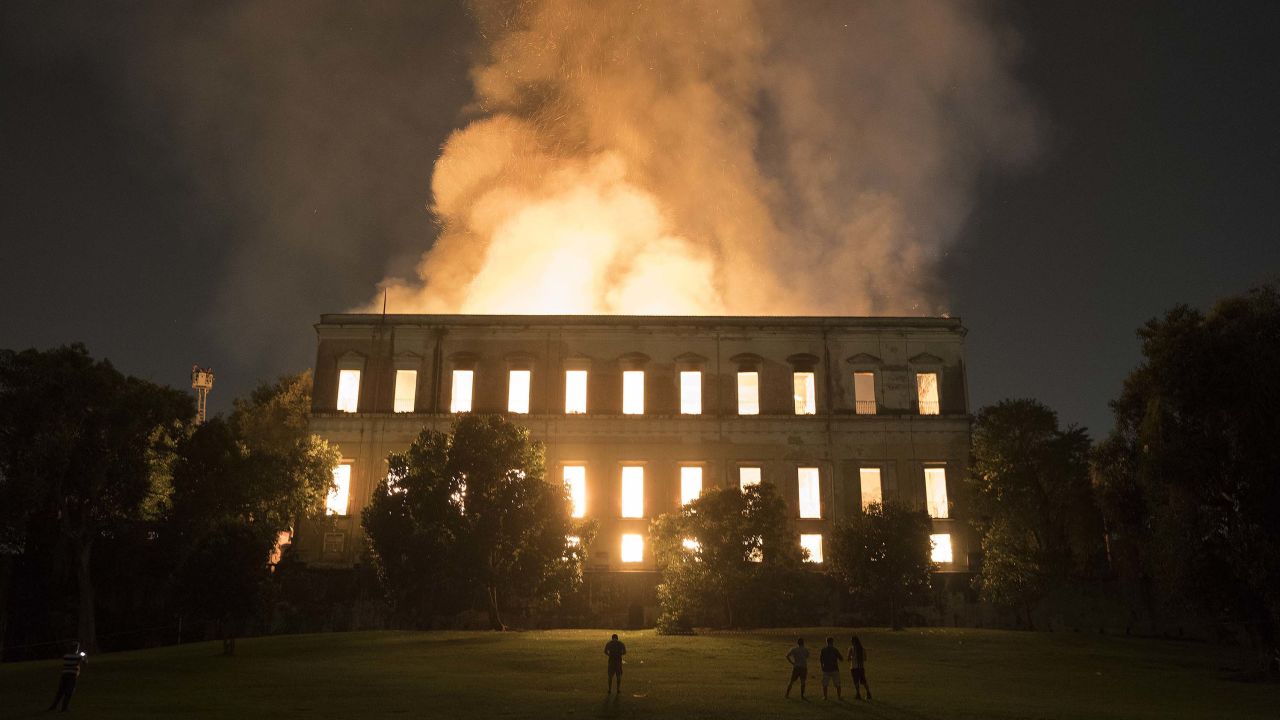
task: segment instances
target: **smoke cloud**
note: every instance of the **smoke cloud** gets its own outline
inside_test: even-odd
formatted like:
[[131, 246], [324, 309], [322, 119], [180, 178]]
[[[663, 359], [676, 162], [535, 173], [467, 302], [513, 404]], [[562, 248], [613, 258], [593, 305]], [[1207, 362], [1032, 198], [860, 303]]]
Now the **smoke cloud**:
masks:
[[412, 272], [393, 267], [384, 283], [394, 312], [711, 314], [921, 314], [939, 312], [942, 293], [935, 269], [966, 217], [981, 173], [1024, 163], [1035, 151], [1036, 114], [1011, 73], [1016, 40], [979, 4], [893, 0], [851, 3], [533, 0], [519, 3], [479, 0], [471, 5], [485, 47], [471, 69], [475, 119], [449, 137], [432, 174], [430, 207], [441, 229]]

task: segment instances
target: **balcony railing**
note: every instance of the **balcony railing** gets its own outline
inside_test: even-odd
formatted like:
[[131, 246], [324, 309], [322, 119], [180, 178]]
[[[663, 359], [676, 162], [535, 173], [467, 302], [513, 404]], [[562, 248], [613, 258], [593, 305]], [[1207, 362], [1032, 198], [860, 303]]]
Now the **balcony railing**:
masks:
[[922, 415], [936, 415], [940, 414], [940, 403], [936, 401], [921, 401], [918, 403], [919, 407], [919, 413]]
[[857, 415], [875, 415], [877, 412], [877, 403], [873, 400], [859, 400], [855, 402], [855, 410]]

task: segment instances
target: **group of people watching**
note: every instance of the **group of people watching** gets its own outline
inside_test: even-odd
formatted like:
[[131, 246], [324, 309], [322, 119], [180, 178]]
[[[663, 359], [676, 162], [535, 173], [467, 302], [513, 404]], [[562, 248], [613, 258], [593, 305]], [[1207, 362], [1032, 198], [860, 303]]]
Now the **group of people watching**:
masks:
[[[844, 658], [850, 662], [850, 671], [856, 698], [862, 699], [861, 689], [866, 688], [866, 699], [871, 701], [871, 692], [867, 683], [865, 667], [866, 652], [858, 636], [854, 635], [851, 639], [851, 647], [843, 658], [841, 651], [835, 647], [835, 639], [829, 636], [819, 655], [819, 662], [822, 673], [822, 690], [824, 700], [828, 698], [828, 686], [834, 684], [838, 699], [842, 699], [841, 676], [839, 664]], [[801, 699], [805, 699], [806, 684], [810, 651], [806, 648], [804, 638], [798, 638], [796, 646], [787, 653], [786, 658], [792, 666], [791, 677], [786, 690], [785, 697], [789, 698], [793, 686], [799, 679]]]

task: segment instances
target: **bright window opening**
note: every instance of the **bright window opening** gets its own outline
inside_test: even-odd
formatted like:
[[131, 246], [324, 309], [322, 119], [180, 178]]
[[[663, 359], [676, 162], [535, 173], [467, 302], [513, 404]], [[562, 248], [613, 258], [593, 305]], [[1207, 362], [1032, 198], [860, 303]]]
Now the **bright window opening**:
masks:
[[698, 371], [681, 371], [680, 376], [680, 414], [702, 414], [702, 386], [701, 381], [702, 373]]
[[586, 509], [586, 479], [584, 466], [565, 465], [563, 469], [563, 479], [572, 503], [572, 517], [577, 518], [585, 517]]
[[587, 370], [571, 370], [566, 372], [566, 385], [565, 408], [566, 414], [584, 414], [587, 410]]
[[450, 412], [455, 413], [461, 413], [470, 412], [472, 408], [473, 382], [474, 374], [473, 370], [454, 370], [452, 374], [452, 384]]
[[757, 542], [748, 552], [747, 559], [751, 562], [763, 562], [763, 550], [757, 535]]
[[361, 371], [353, 369], [340, 370], [337, 397], [337, 411], [352, 413], [357, 412]]
[[686, 551], [695, 552], [699, 551], [701, 547], [699, 542], [693, 538], [684, 538], [682, 541], [682, 546]]
[[348, 464], [339, 464], [332, 471], [334, 485], [331, 489], [326, 499], [326, 513], [330, 515], [338, 515], [343, 516], [347, 515], [350, 490], [350, 483], [352, 466]]
[[509, 373], [508, 412], [522, 414], [528, 414], [530, 406], [530, 396], [531, 370], [511, 370]]
[[698, 466], [686, 466], [680, 468], [680, 474], [681, 482], [680, 489], [681, 505], [685, 505], [698, 498], [702, 491], [703, 473], [702, 467]]
[[739, 467], [739, 479], [740, 489], [745, 491], [748, 487], [761, 484], [761, 467]]
[[793, 383], [795, 415], [811, 415], [816, 413], [815, 377], [813, 372], [795, 372], [793, 376]]
[[798, 491], [800, 518], [821, 518], [820, 485], [819, 469], [814, 467], [803, 467], [798, 469]]
[[805, 562], [818, 563], [823, 563], [823, 538], [821, 534], [800, 534], [800, 544], [803, 549], [809, 551]]
[[569, 547], [577, 547], [581, 545], [581, 537], [574, 535], [566, 536], [566, 545]]
[[625, 518], [644, 518], [644, 466], [623, 466], [622, 471], [621, 516]]
[[644, 557], [644, 543], [643, 536], [639, 534], [629, 533], [621, 535], [621, 560], [625, 563], [638, 563], [643, 561]]
[[854, 377], [855, 413], [861, 415], [876, 415], [877, 407], [875, 393], [875, 375], [871, 372], [855, 372]]
[[950, 534], [930, 534], [931, 548], [931, 560], [936, 563], [949, 563], [953, 562], [953, 554]]
[[623, 371], [623, 414], [640, 415], [644, 413], [644, 379], [645, 375], [643, 371]]
[[760, 413], [758, 372], [737, 372], [738, 414], [743, 415], [756, 415]]
[[859, 472], [860, 478], [861, 508], [865, 511], [872, 503], [883, 503], [883, 497], [880, 468], [861, 468]]
[[945, 468], [925, 468], [924, 472], [925, 476], [926, 496], [929, 515], [934, 518], [949, 518], [949, 509]]
[[940, 415], [939, 391], [938, 386], [938, 377], [936, 373], [918, 373], [916, 377], [919, 412], [922, 415]]
[[402, 413], [413, 412], [415, 408], [417, 377], [417, 370], [396, 370], [393, 412]]

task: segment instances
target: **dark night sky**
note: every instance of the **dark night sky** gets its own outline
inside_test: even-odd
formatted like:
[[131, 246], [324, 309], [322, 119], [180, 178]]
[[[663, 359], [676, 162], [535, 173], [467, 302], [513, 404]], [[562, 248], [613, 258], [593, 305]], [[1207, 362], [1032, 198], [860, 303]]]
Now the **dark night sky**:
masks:
[[[214, 409], [262, 379], [310, 366], [317, 316], [363, 303], [389, 269], [412, 264], [435, 229], [425, 209], [432, 164], [447, 134], [467, 121], [468, 59], [476, 41], [470, 19], [454, 4], [281, 3], [251, 7], [179, 2], [73, 6], [41, 2], [5, 2], [0, 14], [0, 347], [49, 346], [79, 340], [129, 373], [183, 387], [192, 361], [215, 367]], [[1134, 328], [1179, 301], [1199, 306], [1276, 277], [1280, 263], [1280, 3], [1090, 3], [1005, 4], [998, 13], [1022, 38], [1018, 74], [1045, 119], [1044, 148], [1031, 167], [985, 178], [973, 213], [943, 264], [949, 306], [969, 327], [969, 369], [974, 407], [1010, 396], [1035, 396], [1098, 436], [1110, 426], [1106, 403], [1139, 357]], [[244, 284], [246, 274], [273, 282]]]

